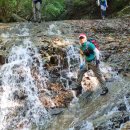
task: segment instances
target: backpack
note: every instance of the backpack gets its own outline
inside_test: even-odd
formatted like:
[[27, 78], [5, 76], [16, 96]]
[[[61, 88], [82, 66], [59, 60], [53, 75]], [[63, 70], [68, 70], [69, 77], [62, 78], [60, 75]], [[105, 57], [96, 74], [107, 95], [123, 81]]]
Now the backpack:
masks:
[[94, 39], [94, 38], [90, 38], [86, 41], [88, 41], [95, 45], [95, 46], [99, 51], [99, 45], [97, 41], [97, 40]]

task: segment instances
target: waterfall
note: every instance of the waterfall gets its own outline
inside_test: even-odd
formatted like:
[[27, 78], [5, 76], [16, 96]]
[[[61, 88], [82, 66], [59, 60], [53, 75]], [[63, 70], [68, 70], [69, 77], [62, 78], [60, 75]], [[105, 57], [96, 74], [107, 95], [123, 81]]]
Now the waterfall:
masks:
[[79, 67], [80, 57], [79, 51], [78, 47], [73, 45], [69, 45], [68, 47], [67, 45], [67, 50], [66, 50], [68, 62], [68, 71], [70, 72], [75, 70], [77, 66], [78, 67]]
[[[85, 121], [82, 125], [80, 129], [81, 130], [94, 130], [93, 124], [91, 122]], [[72, 127], [74, 128], [70, 128], [67, 130], [75, 130], [77, 128]]]
[[11, 129], [20, 129], [29, 128], [33, 126], [37, 127], [42, 126], [47, 123], [47, 122], [50, 118], [50, 116], [46, 109], [41, 103], [39, 99], [39, 95], [38, 93], [40, 89], [43, 89], [47, 91], [47, 87], [46, 84], [48, 80], [48, 74], [44, 69], [43, 71], [42, 63], [40, 55], [38, 55], [37, 50], [36, 48], [32, 46], [30, 39], [24, 39], [19, 46], [15, 45], [14, 45], [11, 50], [9, 54], [8, 61], [9, 62], [4, 65], [3, 65], [0, 71], [0, 72], [2, 76], [2, 86], [3, 92], [0, 105], [1, 109], [0, 126], [0, 130]]
[[51, 35], [61, 35], [61, 33], [59, 29], [58, 29], [56, 24], [51, 24], [50, 26], [49, 24], [48, 34]]
[[[71, 25], [67, 22], [65, 23], [55, 22], [51, 23], [53, 24], [48, 23], [40, 24], [30, 24], [20, 23], [14, 25], [14, 27], [12, 23], [8, 29], [3, 31], [0, 37], [2, 43], [1, 45], [3, 53], [5, 51], [9, 52], [8, 57], [6, 60], [7, 63], [1, 66], [0, 71], [0, 130], [29, 130], [34, 129], [41, 130], [56, 130], [60, 129], [65, 130], [73, 130], [77, 129], [84, 130], [93, 130], [103, 125], [109, 129], [109, 126], [115, 128], [114, 123], [115, 122], [110, 119], [114, 119], [114, 116], [119, 116], [115, 114], [120, 113], [118, 103], [123, 102], [126, 107], [128, 114], [128, 116], [126, 112], [126, 117], [129, 117], [130, 106], [129, 99], [129, 95], [125, 96], [126, 92], [129, 91], [129, 84], [124, 80], [108, 65], [102, 62], [101, 61], [100, 67], [104, 77], [107, 81], [106, 85], [109, 89], [109, 93], [103, 97], [99, 96], [101, 90], [98, 86], [97, 78], [94, 75], [92, 71], [88, 71], [84, 77], [83, 81], [81, 82], [83, 89], [85, 92], [77, 98], [76, 96], [78, 91], [74, 90], [77, 85], [72, 82], [77, 80], [77, 73], [79, 69], [79, 63], [82, 62], [79, 53], [78, 45], [75, 44], [76, 36], [79, 32], [79, 27], [74, 29], [75, 25]], [[93, 94], [89, 97], [87, 97], [87, 88], [92, 87]], [[32, 44], [31, 40], [36, 42], [39, 50]], [[33, 32], [29, 33], [29, 28]], [[58, 107], [66, 107], [67, 105], [67, 109]], [[103, 124], [99, 124], [100, 121]], [[44, 64], [44, 59], [46, 59]], [[96, 124], [97, 120], [99, 122]]]
[[77, 79], [77, 72], [79, 71], [77, 71], [79, 67], [80, 58], [79, 54], [78, 50], [79, 51], [77, 46], [71, 45], [67, 45], [65, 49], [66, 49], [66, 57], [64, 57], [68, 60], [66, 60], [67, 64], [67, 68], [65, 69], [63, 68], [61, 72], [61, 75], [60, 80], [62, 83], [65, 82], [63, 85], [68, 89], [70, 89], [70, 82], [72, 82], [72, 81]]

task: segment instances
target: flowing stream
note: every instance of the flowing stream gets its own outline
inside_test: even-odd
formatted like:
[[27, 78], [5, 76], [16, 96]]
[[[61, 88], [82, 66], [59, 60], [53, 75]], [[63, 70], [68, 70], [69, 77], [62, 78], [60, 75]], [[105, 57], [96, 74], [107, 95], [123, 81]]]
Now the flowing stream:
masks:
[[[4, 92], [3, 92], [1, 100], [1, 118], [0, 129], [2, 130], [8, 128], [14, 129], [18, 127], [20, 127], [20, 125], [24, 125], [24, 127], [29, 127], [31, 126], [30, 122], [31, 123], [38, 126], [40, 125], [43, 126], [49, 118], [49, 114], [43, 106], [40, 101], [38, 97], [38, 89], [36, 86], [36, 82], [34, 78], [33, 76], [32, 78], [32, 69], [36, 69], [36, 71], [38, 71], [39, 76], [43, 77], [41, 81], [40, 82], [44, 85], [44, 89], [46, 89], [46, 85], [47, 79], [48, 74], [46, 72], [42, 67], [42, 63], [41, 59], [38, 55], [36, 48], [31, 45], [31, 41], [28, 39], [26, 39], [22, 41], [20, 46], [14, 46], [10, 52], [8, 59], [8, 63], [7, 63], [1, 67], [2, 83], [2, 88]], [[23, 99], [21, 98], [25, 99], [24, 101], [20, 101], [19, 99]], [[17, 116], [13, 115], [17, 114]]]
[[[39, 54], [37, 49], [34, 45], [29, 36], [29, 30], [25, 27], [20, 30], [19, 31], [19, 26], [10, 29], [10, 31], [14, 29], [18, 30], [18, 34], [17, 32], [14, 36], [21, 37], [16, 40], [17, 41], [12, 47], [10, 51], [7, 59], [6, 64], [2, 65], [0, 69], [1, 81], [2, 81], [1, 86], [2, 91], [0, 95], [0, 115], [1, 113], [0, 120], [0, 130], [8, 130], [12, 129], [17, 130], [45, 129], [50, 130], [94, 130], [94, 126], [93, 121], [96, 117], [101, 116], [110, 116], [115, 112], [119, 112], [117, 108], [112, 106], [112, 103], [117, 101], [121, 94], [127, 93], [123, 88], [129, 88], [129, 82], [125, 81], [122, 77], [118, 76], [116, 72], [113, 71], [111, 67], [107, 66], [105, 69], [105, 63], [101, 63], [101, 68], [102, 72], [106, 73], [110, 73], [112, 78], [115, 81], [106, 83], [108, 88], [109, 88], [110, 92], [107, 96], [103, 97], [99, 97], [100, 90], [99, 90], [89, 98], [85, 97], [86, 92], [78, 98], [76, 96], [74, 91], [72, 91], [74, 97], [70, 104], [66, 109], [63, 114], [53, 117], [52, 118], [48, 111], [43, 105], [39, 99], [39, 91], [43, 90], [49, 95], [51, 95], [50, 91], [48, 90], [47, 85], [49, 81], [49, 75], [48, 71], [43, 68], [44, 61]], [[66, 89], [71, 89], [71, 85], [69, 82], [77, 78], [77, 73], [79, 65], [80, 59], [77, 47], [76, 45], [69, 45], [65, 47], [67, 56], [66, 54], [68, 68], [64, 70], [59, 70], [61, 75], [60, 80], [63, 84]], [[56, 28], [58, 27], [53, 24], [50, 25], [47, 33], [50, 35], [61, 35], [61, 31]], [[123, 96], [123, 100], [127, 108], [127, 112], [130, 112], [130, 106], [128, 98], [125, 96]], [[8, 33], [4, 33], [0, 36], [8, 39], [13, 36]], [[58, 60], [58, 67], [60, 67], [62, 63]], [[79, 123], [83, 124], [79, 128], [78, 125]], [[58, 59], [60, 59], [60, 55], [56, 55]], [[109, 120], [106, 124], [110, 124]], [[54, 104], [51, 100], [49, 101]]]

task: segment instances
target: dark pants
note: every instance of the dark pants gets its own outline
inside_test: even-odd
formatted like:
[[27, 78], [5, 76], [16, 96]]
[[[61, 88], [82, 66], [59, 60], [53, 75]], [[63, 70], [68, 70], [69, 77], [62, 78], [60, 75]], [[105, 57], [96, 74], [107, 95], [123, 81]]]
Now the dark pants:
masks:
[[101, 15], [103, 19], [106, 17], [106, 9], [107, 7], [103, 4], [105, 3], [101, 4], [100, 3]]
[[102, 18], [105, 18], [106, 16], [106, 10], [101, 10], [101, 14]]
[[79, 73], [78, 74], [78, 83], [81, 87], [81, 83], [84, 73], [87, 72], [88, 69], [91, 69], [92, 70], [99, 81], [101, 85], [102, 90], [105, 90], [106, 89], [105, 84], [105, 82], [102, 76], [99, 66], [97, 68], [96, 65], [96, 61], [94, 61], [86, 63], [88, 64], [88, 68], [87, 65], [83, 67], [85, 68], [81, 69]]
[[33, 9], [33, 13], [34, 21], [41, 21], [41, 13], [42, 9], [41, 11], [42, 8], [41, 7], [42, 5], [40, 1], [36, 2], [32, 2]]

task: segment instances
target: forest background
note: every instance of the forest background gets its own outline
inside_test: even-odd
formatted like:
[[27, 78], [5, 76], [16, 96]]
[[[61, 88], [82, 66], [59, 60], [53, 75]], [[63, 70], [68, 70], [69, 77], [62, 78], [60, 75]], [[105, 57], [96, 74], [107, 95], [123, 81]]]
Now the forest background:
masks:
[[[44, 21], [61, 20], [80, 19], [96, 19], [100, 18], [100, 9], [97, 5], [96, 0], [43, 0], [42, 3], [42, 20]], [[13, 22], [17, 21], [17, 18], [21, 18], [22, 20], [26, 20], [31, 21], [32, 19], [32, 0], [0, 0], [0, 22]], [[119, 17], [126, 17], [124, 16], [130, 17], [130, 0], [108, 0], [108, 4], [107, 15], [108, 18]]]

